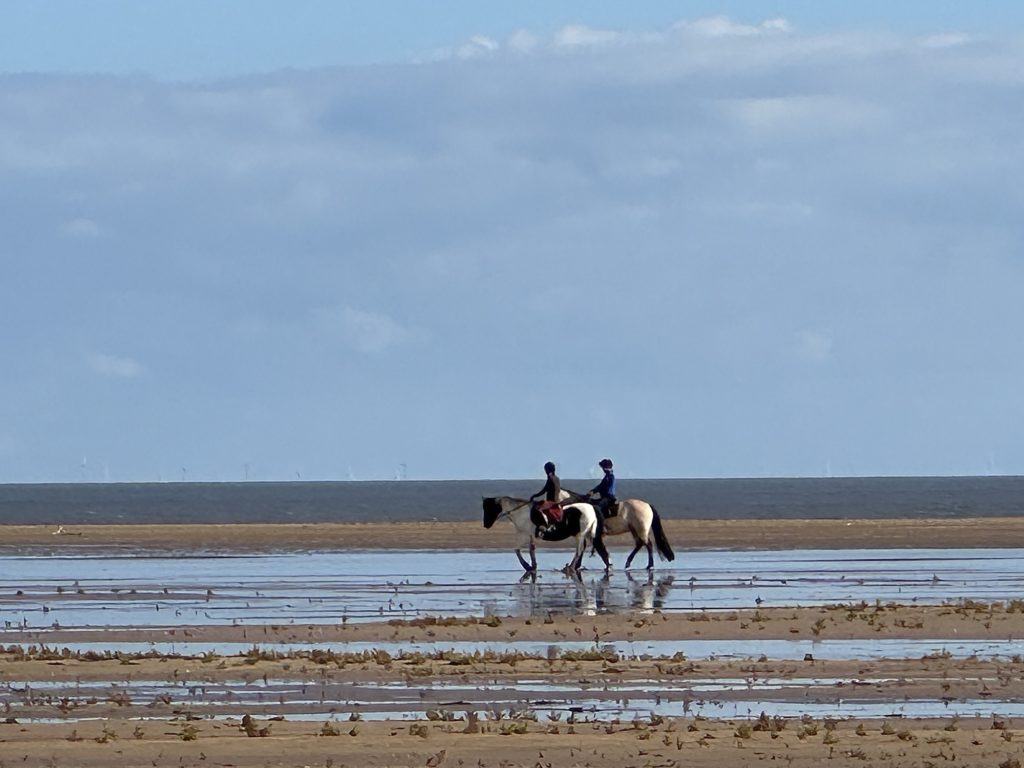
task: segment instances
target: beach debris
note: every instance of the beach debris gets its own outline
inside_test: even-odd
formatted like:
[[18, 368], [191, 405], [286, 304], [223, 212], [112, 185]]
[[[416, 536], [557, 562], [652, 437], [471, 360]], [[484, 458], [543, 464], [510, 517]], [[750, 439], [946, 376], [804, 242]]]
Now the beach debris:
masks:
[[269, 724], [261, 728], [258, 727], [256, 722], [251, 715], [247, 714], [243, 716], [240, 728], [245, 731], [247, 737], [267, 737], [270, 735], [271, 725]]
[[340, 735], [340, 730], [329, 721], [325, 721], [320, 731], [319, 735], [327, 737], [335, 737]]
[[465, 733], [479, 733], [480, 731], [478, 714], [474, 712], [466, 711], [466, 719], [467, 723], [462, 732]]

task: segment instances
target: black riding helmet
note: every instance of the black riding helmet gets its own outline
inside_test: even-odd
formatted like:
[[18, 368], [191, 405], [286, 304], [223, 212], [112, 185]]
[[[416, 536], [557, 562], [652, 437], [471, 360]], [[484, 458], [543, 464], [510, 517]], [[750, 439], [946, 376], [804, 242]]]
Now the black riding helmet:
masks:
[[544, 468], [545, 473], [549, 474], [555, 472], [556, 468], [555, 463], [549, 461], [549, 462], [545, 463]]
[[612, 460], [608, 458], [604, 458], [599, 462], [599, 466], [603, 469], [613, 469], [613, 464]]

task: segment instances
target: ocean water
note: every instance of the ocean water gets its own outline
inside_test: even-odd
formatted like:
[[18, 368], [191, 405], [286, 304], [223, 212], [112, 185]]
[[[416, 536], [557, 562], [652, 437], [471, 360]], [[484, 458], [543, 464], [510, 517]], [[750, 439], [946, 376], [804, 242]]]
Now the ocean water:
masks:
[[[282, 523], [286, 522], [455, 521], [481, 519], [481, 497], [496, 495], [528, 496], [542, 487], [543, 477], [532, 481], [515, 480], [469, 481], [154, 483], [0, 484], [0, 524]], [[980, 477], [792, 478], [742, 479], [619, 479], [619, 496], [647, 499], [667, 518], [692, 519], [867, 518], [938, 518], [1014, 516], [1024, 513], [1024, 476], [986, 476]], [[593, 480], [564, 479], [562, 485], [575, 491], [593, 486]]]

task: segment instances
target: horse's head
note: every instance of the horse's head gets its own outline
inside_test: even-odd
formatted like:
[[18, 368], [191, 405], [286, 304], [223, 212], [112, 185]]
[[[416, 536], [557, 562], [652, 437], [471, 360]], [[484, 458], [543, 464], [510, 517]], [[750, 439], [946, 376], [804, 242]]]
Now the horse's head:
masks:
[[494, 497], [485, 497], [483, 500], [483, 524], [485, 528], [490, 529], [503, 511], [502, 505], [498, 499]]

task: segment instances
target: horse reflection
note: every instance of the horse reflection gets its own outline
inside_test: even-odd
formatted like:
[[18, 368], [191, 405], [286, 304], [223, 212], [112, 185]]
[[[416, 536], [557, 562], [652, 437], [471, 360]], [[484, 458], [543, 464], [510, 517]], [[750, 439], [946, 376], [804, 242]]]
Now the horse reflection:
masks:
[[648, 571], [646, 579], [640, 580], [634, 578], [631, 574], [627, 572], [629, 599], [631, 608], [645, 612], [663, 609], [675, 578], [671, 573], [655, 580], [653, 572]]
[[655, 578], [654, 572], [648, 572], [645, 578], [635, 578], [627, 572], [624, 580], [620, 575], [576, 573], [552, 574], [553, 580], [549, 581], [533, 572], [527, 572], [520, 578], [515, 597], [518, 607], [516, 614], [534, 617], [546, 617], [550, 615], [595, 615], [601, 613], [627, 613], [633, 611], [648, 612], [664, 609], [675, 577], [670, 574]]

